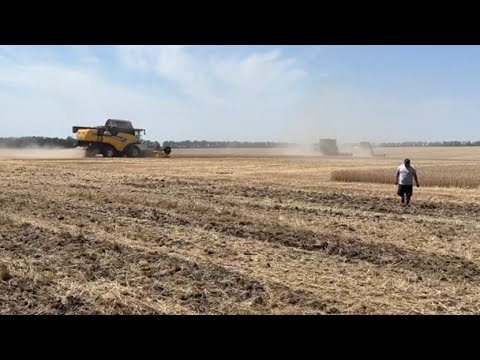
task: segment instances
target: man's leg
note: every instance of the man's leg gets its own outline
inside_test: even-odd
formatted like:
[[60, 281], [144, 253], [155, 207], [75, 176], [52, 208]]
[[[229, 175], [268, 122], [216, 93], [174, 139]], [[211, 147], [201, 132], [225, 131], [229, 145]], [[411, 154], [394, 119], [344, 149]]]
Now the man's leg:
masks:
[[405, 200], [405, 193], [402, 185], [398, 185], [398, 189], [397, 193], [401, 198], [401, 204], [404, 204]]
[[412, 188], [407, 189], [406, 194], [406, 206], [410, 206], [409, 205], [412, 195], [413, 191], [413, 185]]

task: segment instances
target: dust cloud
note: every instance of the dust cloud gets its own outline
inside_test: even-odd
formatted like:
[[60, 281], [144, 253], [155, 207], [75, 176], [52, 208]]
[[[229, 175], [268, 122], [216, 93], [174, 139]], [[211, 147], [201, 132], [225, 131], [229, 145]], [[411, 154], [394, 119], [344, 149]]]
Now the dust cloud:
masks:
[[298, 153], [300, 155], [309, 156], [322, 154], [320, 150], [320, 139], [329, 139], [336, 140], [338, 155], [356, 157], [373, 157], [382, 156], [375, 150], [375, 144], [389, 138], [392, 133], [392, 126], [388, 126], [384, 119], [391, 119], [393, 112], [377, 98], [363, 94], [352, 93], [348, 88], [329, 84], [324, 87], [317, 88], [298, 103], [296, 108], [288, 116], [280, 141], [284, 142], [300, 144], [285, 150]]
[[79, 159], [85, 157], [85, 151], [80, 149], [51, 148], [45, 147], [39, 148], [32, 147], [27, 148], [0, 148], [0, 159], [7, 160], [39, 159]]
[[286, 156], [304, 156], [306, 157], [319, 156], [323, 155], [317, 150], [316, 150], [314, 145], [312, 144], [303, 144], [299, 143], [301, 144], [289, 144], [288, 146], [284, 147], [280, 147], [276, 149], [278, 151], [279, 155]]

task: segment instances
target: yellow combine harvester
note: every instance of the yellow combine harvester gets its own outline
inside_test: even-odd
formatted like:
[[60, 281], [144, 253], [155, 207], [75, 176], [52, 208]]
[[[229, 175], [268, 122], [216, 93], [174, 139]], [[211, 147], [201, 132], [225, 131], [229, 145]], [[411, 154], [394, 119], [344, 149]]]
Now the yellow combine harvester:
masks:
[[108, 119], [104, 126], [91, 127], [77, 126], [73, 126], [73, 133], [76, 133], [77, 143], [77, 147], [85, 149], [87, 157], [94, 157], [99, 154], [105, 157], [159, 157], [168, 156], [171, 152], [171, 147], [159, 147], [153, 149], [146, 147], [141, 144], [141, 133], [145, 133], [145, 129], [135, 129], [130, 121], [124, 120]]

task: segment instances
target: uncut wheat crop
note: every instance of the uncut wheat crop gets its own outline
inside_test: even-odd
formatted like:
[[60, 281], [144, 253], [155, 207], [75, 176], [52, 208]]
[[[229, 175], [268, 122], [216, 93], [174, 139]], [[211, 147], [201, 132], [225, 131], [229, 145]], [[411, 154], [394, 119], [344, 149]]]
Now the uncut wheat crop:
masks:
[[[442, 187], [473, 188], [480, 187], [480, 166], [476, 165], [439, 165], [437, 166], [429, 166], [417, 168], [417, 173], [421, 186]], [[396, 170], [391, 168], [378, 168], [376, 169], [360, 170], [356, 169], [348, 170], [346, 169], [333, 171], [331, 175], [331, 180], [335, 181], [346, 182], [381, 183], [383, 184], [394, 183]]]

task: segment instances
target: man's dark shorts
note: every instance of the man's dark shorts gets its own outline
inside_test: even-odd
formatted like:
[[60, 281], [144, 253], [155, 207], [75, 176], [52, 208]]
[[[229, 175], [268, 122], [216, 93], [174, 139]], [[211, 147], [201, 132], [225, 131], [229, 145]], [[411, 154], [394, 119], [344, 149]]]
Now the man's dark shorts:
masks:
[[406, 195], [407, 196], [412, 196], [413, 190], [413, 185], [398, 185], [398, 189], [397, 194], [402, 197]]

